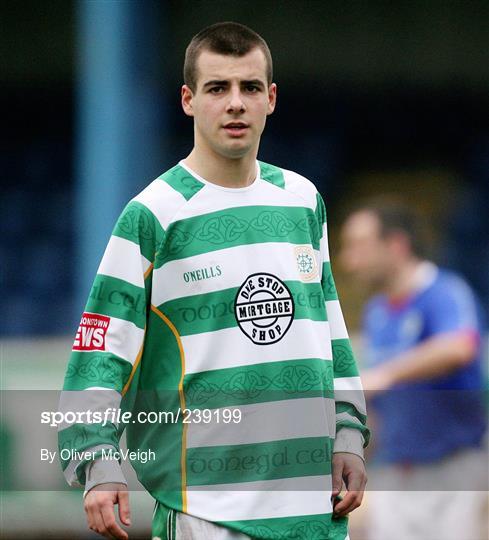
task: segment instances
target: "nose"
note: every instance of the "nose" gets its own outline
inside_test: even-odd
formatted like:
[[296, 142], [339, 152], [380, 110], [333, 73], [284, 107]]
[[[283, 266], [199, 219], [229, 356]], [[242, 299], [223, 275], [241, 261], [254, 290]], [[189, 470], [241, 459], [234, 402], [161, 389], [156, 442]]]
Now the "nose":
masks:
[[235, 113], [239, 112], [241, 113], [245, 112], [246, 108], [244, 102], [242, 98], [241, 89], [237, 88], [232, 88], [232, 89], [229, 95], [229, 100], [227, 108], [227, 113]]

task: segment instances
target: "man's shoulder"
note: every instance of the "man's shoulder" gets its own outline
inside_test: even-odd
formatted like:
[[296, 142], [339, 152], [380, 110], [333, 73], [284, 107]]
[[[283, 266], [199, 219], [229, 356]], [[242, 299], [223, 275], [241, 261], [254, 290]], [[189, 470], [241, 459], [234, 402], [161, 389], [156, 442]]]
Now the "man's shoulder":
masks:
[[433, 281], [427, 292], [431, 292], [433, 295], [460, 294], [472, 296], [473, 294], [473, 290], [465, 278], [457, 272], [453, 270], [441, 267], [436, 267], [437, 270], [436, 277]]
[[172, 219], [186, 202], [202, 188], [204, 184], [193, 177], [181, 166], [177, 164], [156, 178], [131, 200], [131, 202], [139, 203], [151, 211], [165, 229], [167, 228]]
[[317, 204], [318, 191], [313, 182], [304, 176], [294, 171], [275, 165], [259, 161], [261, 178], [266, 180], [284, 189], [305, 201], [310, 208], [315, 209]]

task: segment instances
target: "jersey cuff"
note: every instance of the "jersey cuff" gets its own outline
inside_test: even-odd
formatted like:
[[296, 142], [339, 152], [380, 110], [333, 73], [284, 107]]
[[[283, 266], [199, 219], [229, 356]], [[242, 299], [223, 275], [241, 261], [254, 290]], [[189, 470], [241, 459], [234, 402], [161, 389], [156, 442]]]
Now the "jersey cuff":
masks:
[[127, 482], [122, 471], [120, 463], [115, 459], [103, 460], [99, 458], [87, 464], [85, 469], [86, 477], [85, 492], [84, 490], [83, 498], [94, 487], [100, 484], [107, 483], [122, 483], [127, 485]]
[[343, 427], [336, 433], [333, 449], [333, 453], [343, 452], [350, 453], [357, 455], [365, 462], [363, 448], [364, 442], [364, 438], [362, 434], [358, 429]]

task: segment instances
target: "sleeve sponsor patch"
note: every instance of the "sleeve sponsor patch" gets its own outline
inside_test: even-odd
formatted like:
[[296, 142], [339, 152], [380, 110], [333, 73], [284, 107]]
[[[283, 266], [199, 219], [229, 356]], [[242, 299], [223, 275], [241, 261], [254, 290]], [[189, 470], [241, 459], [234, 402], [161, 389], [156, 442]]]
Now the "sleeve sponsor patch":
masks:
[[92, 313], [84, 312], [81, 318], [80, 324], [75, 337], [73, 348], [76, 351], [92, 351], [97, 350], [104, 351], [106, 335], [110, 322], [110, 317]]

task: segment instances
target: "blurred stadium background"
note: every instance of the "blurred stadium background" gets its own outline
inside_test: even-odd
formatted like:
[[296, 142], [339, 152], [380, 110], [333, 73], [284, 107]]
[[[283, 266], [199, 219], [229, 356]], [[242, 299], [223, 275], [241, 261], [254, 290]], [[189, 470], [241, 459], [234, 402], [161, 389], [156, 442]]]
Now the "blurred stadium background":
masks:
[[[339, 219], [346, 205], [367, 194], [397, 192], [418, 206], [432, 222], [432, 259], [463, 273], [478, 293], [487, 315], [489, 308], [489, 61], [488, 1], [306, 1], [126, 1], [4, 0], [0, 5], [2, 57], [1, 61], [2, 169], [1, 254], [2, 259], [1, 390], [59, 390], [74, 333], [94, 274], [115, 220], [127, 200], [192, 149], [192, 124], [180, 110], [179, 93], [185, 45], [201, 27], [220, 20], [235, 20], [251, 26], [265, 37], [272, 51], [279, 92], [278, 111], [269, 119], [259, 158], [295, 170], [314, 180], [327, 201], [333, 251]], [[57, 465], [41, 472], [30, 454], [36, 429], [2, 399], [0, 440], [1, 462], [1, 538], [88, 538], [79, 492], [59, 492], [64, 483]], [[358, 327], [360, 309], [365, 298], [347, 287], [339, 267], [334, 268], [348, 324], [353, 333]], [[133, 493], [134, 537], [147, 531], [152, 509], [151, 499], [143, 493]], [[361, 509], [354, 515], [352, 540], [365, 538]]]

